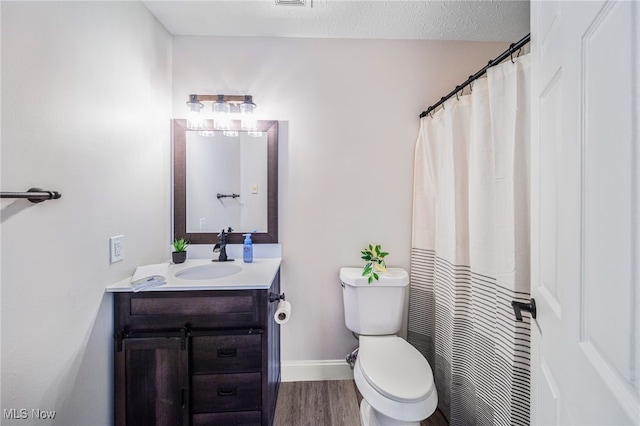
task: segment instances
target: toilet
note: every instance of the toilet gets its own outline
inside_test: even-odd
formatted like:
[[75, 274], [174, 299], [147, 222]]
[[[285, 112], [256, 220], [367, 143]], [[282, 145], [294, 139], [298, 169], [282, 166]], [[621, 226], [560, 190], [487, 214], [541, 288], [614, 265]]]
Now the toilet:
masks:
[[360, 408], [361, 426], [388, 426], [413, 425], [417, 426], [434, 412], [437, 406], [437, 394], [430, 365], [420, 352], [403, 339], [395, 335], [401, 328], [406, 293], [409, 282], [408, 272], [401, 268], [388, 268], [385, 273], [379, 274], [379, 280], [368, 284], [367, 277], [362, 277], [362, 268], [340, 268], [340, 278], [343, 289], [343, 298], [345, 314], [345, 322], [348, 329], [359, 335], [359, 347], [354, 369], [354, 377], [356, 385], [363, 398]]

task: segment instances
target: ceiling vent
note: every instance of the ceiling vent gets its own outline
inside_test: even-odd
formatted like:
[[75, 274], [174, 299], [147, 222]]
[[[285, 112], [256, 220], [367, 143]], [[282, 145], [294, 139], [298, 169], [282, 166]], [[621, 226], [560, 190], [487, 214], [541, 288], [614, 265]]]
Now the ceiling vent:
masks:
[[278, 6], [305, 6], [306, 4], [306, 0], [275, 0], [275, 4]]

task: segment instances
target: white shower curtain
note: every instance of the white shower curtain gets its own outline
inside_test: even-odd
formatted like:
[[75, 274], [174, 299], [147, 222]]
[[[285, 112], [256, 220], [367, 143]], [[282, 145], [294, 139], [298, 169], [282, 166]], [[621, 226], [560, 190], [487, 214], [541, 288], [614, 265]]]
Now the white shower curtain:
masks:
[[529, 268], [529, 55], [489, 68], [486, 78], [475, 81], [471, 94], [451, 99], [435, 115], [423, 117], [415, 152], [413, 225], [408, 340], [424, 354], [433, 368], [439, 399], [439, 408], [453, 425], [529, 425], [530, 318], [525, 314], [524, 322], [517, 322], [511, 304], [512, 300], [528, 302], [530, 293]]

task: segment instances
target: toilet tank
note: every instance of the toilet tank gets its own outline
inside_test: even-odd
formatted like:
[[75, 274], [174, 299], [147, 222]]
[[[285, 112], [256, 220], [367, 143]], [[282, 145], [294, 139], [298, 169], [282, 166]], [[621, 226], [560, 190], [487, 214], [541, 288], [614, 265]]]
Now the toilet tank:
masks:
[[367, 277], [362, 276], [362, 268], [353, 268], [345, 267], [340, 269], [340, 278], [343, 289], [343, 299], [345, 315], [345, 323], [348, 329], [358, 334], [365, 335], [385, 335], [397, 333], [401, 328], [406, 293], [409, 281], [408, 273], [403, 268], [387, 268], [386, 272], [379, 274], [379, 280], [368, 284]]

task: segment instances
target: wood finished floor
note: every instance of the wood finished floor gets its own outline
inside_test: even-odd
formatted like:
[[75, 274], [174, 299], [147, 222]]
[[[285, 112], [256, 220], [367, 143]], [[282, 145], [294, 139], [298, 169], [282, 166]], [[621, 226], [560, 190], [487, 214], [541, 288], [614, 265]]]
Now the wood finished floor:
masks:
[[[337, 381], [287, 382], [280, 383], [274, 422], [274, 426], [359, 426], [359, 403], [362, 398], [357, 389], [353, 380], [341, 380]], [[447, 419], [437, 410], [431, 417], [421, 422], [421, 426], [448, 426]]]

